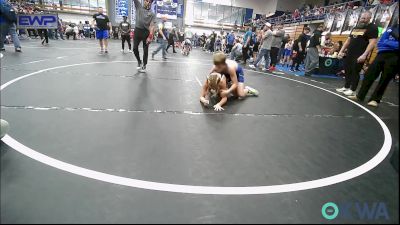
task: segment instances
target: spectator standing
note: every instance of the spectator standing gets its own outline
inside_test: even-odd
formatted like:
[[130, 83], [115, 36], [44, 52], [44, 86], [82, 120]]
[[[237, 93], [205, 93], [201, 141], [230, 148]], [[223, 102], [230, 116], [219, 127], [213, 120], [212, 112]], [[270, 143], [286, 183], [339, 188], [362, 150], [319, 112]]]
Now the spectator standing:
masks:
[[217, 52], [222, 51], [222, 41], [221, 36], [218, 35], [216, 40], [214, 50]]
[[77, 25], [76, 25], [73, 27], [74, 31], [74, 35], [75, 33], [74, 37], [77, 37], [73, 39], [75, 40], [79, 39], [79, 29]]
[[399, 47], [399, 25], [397, 20], [397, 24], [389, 28], [384, 32], [379, 41], [377, 45], [378, 49], [378, 54], [371, 65], [369, 67], [366, 73], [360, 89], [357, 95], [348, 97], [354, 100], [358, 100], [363, 101], [365, 98], [369, 90], [374, 82], [380, 75], [380, 79], [376, 88], [369, 101], [368, 105], [370, 106], [377, 107], [378, 106], [389, 83], [398, 73]]
[[278, 55], [278, 62], [281, 62], [282, 61], [284, 57], [285, 47], [287, 43], [288, 43], [290, 39], [290, 35], [289, 34], [285, 34], [284, 39], [283, 37], [281, 48]]
[[195, 33], [192, 39], [192, 41], [194, 48], [197, 48], [198, 44], [199, 35], [198, 37], [197, 33]]
[[286, 66], [288, 67], [290, 63], [292, 52], [293, 41], [289, 39], [287, 43], [285, 45], [284, 50], [284, 54], [283, 52], [284, 57], [282, 63], [283, 66], [287, 65]]
[[377, 41], [378, 35], [378, 27], [374, 24], [370, 22], [373, 14], [369, 11], [365, 11], [361, 16], [358, 24], [352, 31], [350, 35], [344, 44], [338, 55], [339, 59], [340, 58], [344, 57], [344, 53], [347, 49], [347, 54], [345, 60], [344, 59], [346, 77], [345, 78], [345, 86], [342, 88], [336, 89], [337, 92], [345, 94], [346, 96], [350, 96], [354, 95], [358, 85], [360, 77], [360, 73], [362, 68], [368, 57], [372, 51]]
[[231, 34], [230, 32], [227, 36], [227, 53], [230, 53], [231, 52], [233, 47], [235, 43], [235, 36], [233, 31], [232, 29]]
[[252, 58], [253, 56], [253, 62], [257, 58], [261, 43], [261, 42], [262, 31], [256, 31], [255, 33], [254, 31], [255, 39], [253, 49], [253, 54]]
[[270, 23], [266, 23], [263, 30], [262, 39], [262, 43], [260, 51], [256, 60], [253, 65], [249, 65], [250, 67], [251, 68], [256, 69], [263, 58], [265, 59], [265, 66], [263, 69], [263, 71], [265, 71], [269, 68], [270, 64], [270, 53], [272, 44], [273, 34], [271, 30], [272, 25]]
[[[168, 34], [167, 30], [165, 26], [165, 23], [167, 20], [165, 16], [163, 19], [162, 17], [162, 21], [159, 25], [159, 29], [158, 33], [157, 42], [159, 43], [159, 47], [152, 53], [152, 58], [154, 61], [154, 57], [160, 50], [162, 53], [162, 57], [165, 61], [167, 58], [166, 59], [166, 54], [167, 40]], [[183, 43], [182, 41], [181, 43]]]
[[253, 35], [252, 29], [253, 28], [249, 27], [243, 38], [243, 60], [245, 64], [250, 57], [249, 54], [249, 49], [251, 41], [252, 33]]
[[60, 19], [58, 19], [57, 28], [55, 32], [56, 39], [58, 39], [59, 36], [62, 40], [65, 40], [63, 33], [64, 33], [62, 25], [62, 20]]
[[121, 41], [122, 47], [121, 52], [125, 53], [125, 42], [129, 43], [128, 44], [129, 49], [129, 53], [132, 53], [131, 39], [130, 36], [131, 29], [131, 25], [127, 20], [127, 16], [123, 16], [123, 20], [119, 25], [119, 30], [121, 34]]
[[213, 31], [210, 37], [210, 42], [209, 51], [212, 53], [214, 53], [215, 49], [215, 44], [217, 37], [217, 33], [216, 35], [215, 31]]
[[179, 31], [178, 34], [179, 48], [183, 48], [183, 44], [185, 39], [185, 35], [183, 31]]
[[110, 34], [112, 30], [111, 24], [108, 16], [103, 13], [103, 9], [104, 8], [100, 7], [98, 9], [98, 13], [94, 14], [93, 17], [93, 24], [95, 25], [96, 29], [96, 37], [99, 41], [100, 49], [100, 54], [106, 53], [107, 55], [108, 51], [108, 39]]
[[89, 21], [85, 21], [85, 23], [83, 27], [84, 31], [84, 35], [85, 37], [90, 38], [90, 31], [91, 27], [89, 23]]
[[21, 45], [18, 36], [16, 32], [16, 21], [17, 21], [15, 9], [12, 7], [10, 3], [5, 0], [0, 0], [0, 43], [0, 51], [5, 51], [4, 44], [5, 39], [8, 32], [11, 36], [15, 49], [16, 52], [21, 52]]
[[231, 60], [235, 60], [235, 61], [239, 59], [241, 56], [242, 58], [242, 50], [243, 46], [240, 41], [239, 39], [235, 39], [235, 43], [230, 53], [230, 58]]
[[84, 25], [81, 20], [78, 25], [78, 35], [79, 39], [84, 39]]
[[49, 42], [48, 30], [46, 29], [38, 29], [38, 32], [41, 39], [41, 44], [44, 45], [46, 44], [47, 46]]
[[299, 68], [300, 65], [303, 61], [304, 60], [307, 43], [309, 39], [309, 38], [308, 34], [310, 33], [310, 29], [309, 27], [305, 27], [302, 34], [301, 34], [295, 42], [293, 47], [293, 51], [297, 54], [294, 55], [296, 55], [293, 59], [293, 64], [292, 62], [291, 70], [292, 72], [296, 71], [300, 71]]
[[175, 43], [176, 37], [176, 33], [174, 29], [171, 29], [168, 36], [168, 47], [167, 45], [166, 51], [168, 54], [168, 50], [171, 45], [173, 49], [173, 53], [177, 53], [175, 49]]
[[276, 69], [276, 64], [279, 62], [278, 59], [279, 52], [282, 46], [282, 44], [285, 34], [285, 32], [282, 25], [277, 25], [275, 31], [273, 31], [273, 35], [271, 49], [271, 65], [269, 69], [271, 71], [275, 71]]
[[311, 74], [316, 73], [319, 67], [319, 54], [321, 51], [321, 39], [322, 33], [324, 29], [324, 25], [319, 25], [317, 29], [313, 32], [315, 33], [311, 37], [309, 45], [307, 49], [307, 53], [305, 61], [305, 76], [311, 76]]

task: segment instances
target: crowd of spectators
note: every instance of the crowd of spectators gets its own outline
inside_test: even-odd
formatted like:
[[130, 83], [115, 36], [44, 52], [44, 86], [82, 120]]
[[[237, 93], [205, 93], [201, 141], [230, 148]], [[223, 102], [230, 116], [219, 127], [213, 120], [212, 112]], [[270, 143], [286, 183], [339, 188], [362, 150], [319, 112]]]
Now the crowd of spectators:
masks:
[[281, 16], [273, 18], [268, 18], [259, 22], [261, 24], [266, 22], [275, 23], [283, 23], [288, 24], [286, 23], [302, 22], [314, 20], [323, 20], [327, 14], [332, 13], [342, 12], [348, 9], [355, 9], [359, 7], [364, 5], [364, 2], [360, 0], [356, 1], [349, 1], [340, 3], [338, 2], [331, 3], [331, 4], [326, 6], [318, 5], [305, 4], [291, 12], [287, 11]]

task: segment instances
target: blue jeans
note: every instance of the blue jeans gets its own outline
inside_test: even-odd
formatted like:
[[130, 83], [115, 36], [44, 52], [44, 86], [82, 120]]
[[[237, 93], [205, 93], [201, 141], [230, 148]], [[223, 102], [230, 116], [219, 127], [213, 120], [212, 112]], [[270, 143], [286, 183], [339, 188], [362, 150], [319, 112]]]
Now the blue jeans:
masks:
[[268, 69], [270, 65], [271, 59], [270, 54], [270, 50], [266, 49], [261, 49], [259, 53], [255, 62], [254, 61], [254, 66], [256, 66], [256, 68], [264, 56], [265, 62], [265, 68]]
[[166, 53], [167, 41], [161, 38], [158, 38], [159, 47], [153, 52], [153, 55], [156, 55], [161, 49], [162, 51], [162, 57], [165, 58], [166, 58]]
[[20, 39], [19, 41], [18, 35], [16, 32], [16, 24], [14, 23], [2, 23], [1, 25], [0, 23], [0, 28], [1, 32], [0, 37], [0, 49], [3, 49], [4, 47], [4, 43], [7, 34], [10, 34], [15, 48], [21, 48]]

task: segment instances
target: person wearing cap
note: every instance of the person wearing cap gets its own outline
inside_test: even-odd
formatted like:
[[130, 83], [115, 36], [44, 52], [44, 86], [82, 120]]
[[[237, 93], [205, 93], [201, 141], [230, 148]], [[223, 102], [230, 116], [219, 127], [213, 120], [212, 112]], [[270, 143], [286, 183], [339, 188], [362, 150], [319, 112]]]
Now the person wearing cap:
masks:
[[127, 20], [127, 16], [123, 16], [123, 22], [121, 22], [119, 26], [119, 30], [121, 34], [122, 47], [121, 52], [125, 53], [125, 40], [128, 44], [130, 54], [132, 52], [130, 35], [131, 29], [131, 25]]
[[263, 71], [265, 71], [269, 69], [271, 59], [270, 57], [270, 53], [272, 45], [273, 33], [271, 30], [271, 26], [273, 26], [269, 23], [266, 23], [263, 29], [262, 38], [261, 37], [262, 41], [261, 48], [257, 58], [253, 65], [249, 65], [250, 68], [256, 69], [263, 58], [265, 59], [265, 66], [263, 69]]

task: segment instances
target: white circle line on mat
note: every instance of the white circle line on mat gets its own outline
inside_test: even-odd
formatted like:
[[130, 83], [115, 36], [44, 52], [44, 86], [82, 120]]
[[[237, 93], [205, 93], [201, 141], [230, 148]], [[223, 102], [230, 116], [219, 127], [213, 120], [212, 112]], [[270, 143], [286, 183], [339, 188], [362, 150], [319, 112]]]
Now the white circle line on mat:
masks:
[[[266, 186], [227, 187], [213, 186], [198, 186], [163, 183], [141, 180], [118, 176], [92, 170], [67, 163], [50, 157], [36, 151], [24, 145], [7, 134], [2, 141], [20, 153], [49, 166], [74, 174], [93, 179], [110, 183], [142, 189], [148, 190], [190, 194], [220, 195], [257, 195], [264, 194], [283, 193], [314, 189], [329, 186], [353, 179], [368, 172], [380, 164], [390, 153], [392, 141], [391, 133], [385, 123], [376, 115], [371, 111], [363, 106], [344, 97], [336, 93], [320, 87], [301, 81], [285, 77], [272, 74], [267, 74], [256, 71], [250, 71], [252, 72], [284, 79], [310, 86], [335, 95], [352, 103], [359, 107], [368, 113], [378, 122], [382, 129], [384, 134], [384, 142], [378, 153], [371, 159], [362, 165], [348, 171], [335, 175], [324, 178], [302, 182], [286, 184]], [[118, 63], [131, 63], [134, 61], [113, 61], [109, 62], [90, 62], [60, 66], [44, 69], [16, 78], [1, 85], [0, 90], [4, 90], [8, 86], [16, 82], [29, 77], [48, 71], [70, 67], [77, 66], [97, 64]], [[193, 63], [194, 64], [209, 66], [209, 64]], [[177, 63], [188, 64], [184, 62], [169, 62], [172, 63]], [[161, 61], [164, 63], [169, 61]]]

